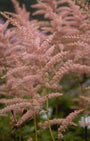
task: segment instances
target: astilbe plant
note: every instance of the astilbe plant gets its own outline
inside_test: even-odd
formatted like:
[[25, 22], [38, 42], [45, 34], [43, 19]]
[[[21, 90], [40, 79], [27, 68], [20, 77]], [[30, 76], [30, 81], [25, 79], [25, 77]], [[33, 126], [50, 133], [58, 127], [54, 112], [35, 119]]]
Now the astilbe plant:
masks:
[[[53, 119], [49, 120], [48, 109], [49, 103], [49, 99], [61, 96], [63, 94], [60, 93], [61, 87], [59, 83], [62, 78], [65, 74], [70, 74], [71, 72], [79, 74], [80, 76], [84, 73], [90, 75], [90, 45], [89, 47], [90, 42], [89, 38], [90, 32], [90, 23], [89, 14], [83, 14], [83, 10], [80, 6], [76, 5], [74, 1], [70, 0], [39, 0], [37, 4], [31, 7], [40, 9], [33, 14], [43, 14], [47, 21], [29, 20], [30, 13], [26, 11], [25, 6], [21, 8], [16, 0], [12, 0], [16, 10], [16, 14], [8, 12], [0, 13], [7, 19], [6, 23], [0, 26], [0, 66], [1, 64], [0, 71], [1, 79], [3, 83], [0, 87], [0, 94], [11, 97], [8, 99], [1, 99], [0, 103], [5, 103], [6, 107], [0, 110], [0, 115], [3, 116], [10, 112], [12, 115], [12, 121], [14, 124], [14, 128], [17, 128], [23, 124], [29, 118], [34, 119], [35, 127], [35, 131], [36, 141], [37, 141], [37, 124], [36, 116], [46, 103], [47, 122], [46, 120], [44, 124], [40, 123], [39, 122], [38, 127], [45, 129], [44, 130], [48, 127], [53, 141], [55, 140], [51, 129], [51, 125], [58, 124], [61, 126], [58, 129], [58, 138], [62, 138], [62, 134], [66, 128], [69, 124], [76, 125], [72, 121], [74, 117], [84, 110], [84, 106], [83, 109], [76, 110], [68, 115], [65, 119], [60, 119], [60, 117], [57, 119]], [[17, 113], [22, 113], [21, 118], [17, 119]], [[14, 26], [8, 28], [9, 22]], [[85, 102], [86, 101], [90, 102], [90, 99], [85, 98]], [[80, 99], [84, 99], [82, 95]], [[42, 89], [41, 93], [38, 92]], [[32, 141], [31, 137], [29, 140]]]

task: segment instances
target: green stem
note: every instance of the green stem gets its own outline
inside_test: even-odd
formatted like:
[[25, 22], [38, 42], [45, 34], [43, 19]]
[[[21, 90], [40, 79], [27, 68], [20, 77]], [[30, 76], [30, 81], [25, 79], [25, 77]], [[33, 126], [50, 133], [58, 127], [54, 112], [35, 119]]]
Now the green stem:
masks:
[[58, 100], [57, 96], [55, 100], [56, 108], [56, 118], [58, 118]]
[[87, 126], [85, 126], [85, 141], [87, 141]]
[[21, 141], [21, 130], [19, 130], [19, 141]]
[[37, 121], [36, 116], [34, 116], [34, 120], [35, 132], [35, 140], [38, 141], [37, 136]]
[[10, 119], [10, 113], [8, 113], [8, 118], [9, 130], [10, 140], [12, 140], [12, 136], [10, 135], [12, 135], [12, 131]]
[[48, 110], [48, 95], [46, 93], [46, 108], [47, 112], [45, 113], [47, 113], [47, 117], [49, 128], [50, 134], [53, 141], [55, 141], [52, 131], [49, 119]]

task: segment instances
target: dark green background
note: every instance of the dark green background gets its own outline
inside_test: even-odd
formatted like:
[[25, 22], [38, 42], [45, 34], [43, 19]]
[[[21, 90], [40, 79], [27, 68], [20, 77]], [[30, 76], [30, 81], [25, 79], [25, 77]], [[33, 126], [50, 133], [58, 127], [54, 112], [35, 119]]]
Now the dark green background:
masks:
[[[0, 0], [0, 11], [11, 11], [9, 12], [14, 11], [14, 8], [12, 4], [11, 0]], [[27, 10], [31, 11], [32, 13], [33, 9], [29, 7], [31, 6], [29, 5], [31, 5], [37, 2], [35, 1], [37, 0], [17, 0], [21, 3], [20, 4], [24, 3], [26, 6]]]
[[[14, 10], [13, 6], [11, 2], [11, 0], [0, 0], [0, 11], [13, 11]], [[17, 0], [21, 3], [19, 4], [25, 3], [26, 7], [28, 8], [26, 9], [32, 12], [33, 10], [34, 9], [30, 8], [30, 5], [34, 4], [34, 2], [35, 4], [37, 0]], [[86, 2], [89, 1], [90, 3], [90, 0], [85, 0]]]

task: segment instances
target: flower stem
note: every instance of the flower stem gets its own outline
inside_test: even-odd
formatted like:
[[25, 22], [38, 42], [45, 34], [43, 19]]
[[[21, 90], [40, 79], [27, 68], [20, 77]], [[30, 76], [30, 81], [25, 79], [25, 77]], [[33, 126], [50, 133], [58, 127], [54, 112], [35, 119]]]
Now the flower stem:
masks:
[[47, 113], [47, 117], [49, 128], [50, 134], [53, 141], [55, 141], [52, 131], [49, 119], [48, 110], [48, 95], [46, 93], [46, 108], [47, 112], [45, 113]]
[[87, 141], [87, 126], [85, 126], [85, 141]]
[[37, 122], [36, 115], [34, 116], [34, 120], [35, 132], [35, 140], [38, 141], [37, 136]]

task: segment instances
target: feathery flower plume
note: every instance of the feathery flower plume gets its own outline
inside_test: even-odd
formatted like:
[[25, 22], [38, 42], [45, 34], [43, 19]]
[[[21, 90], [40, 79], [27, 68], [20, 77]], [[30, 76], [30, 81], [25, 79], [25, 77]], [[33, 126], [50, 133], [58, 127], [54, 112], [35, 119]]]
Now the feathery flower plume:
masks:
[[77, 115], [83, 111], [84, 110], [77, 110], [71, 113], [62, 121], [62, 125], [58, 128], [58, 137], [61, 138], [63, 137], [62, 132], [66, 132], [65, 131], [67, 127], [70, 123]]

